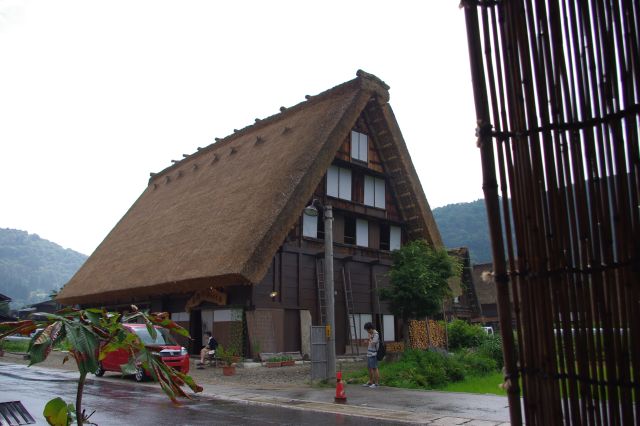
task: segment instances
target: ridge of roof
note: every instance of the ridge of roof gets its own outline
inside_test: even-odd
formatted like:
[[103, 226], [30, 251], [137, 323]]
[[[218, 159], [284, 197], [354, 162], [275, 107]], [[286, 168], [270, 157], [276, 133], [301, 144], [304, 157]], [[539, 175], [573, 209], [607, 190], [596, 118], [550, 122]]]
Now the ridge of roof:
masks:
[[278, 121], [283, 119], [331, 96], [340, 94], [347, 90], [367, 90], [377, 95], [378, 101], [381, 105], [388, 103], [390, 98], [389, 91], [390, 87], [382, 80], [376, 76], [359, 69], [356, 73], [356, 78], [333, 87], [313, 96], [309, 95], [305, 95], [305, 100], [291, 107], [280, 107], [280, 112], [267, 117], [263, 119], [256, 118], [255, 122], [241, 129], [234, 129], [234, 133], [228, 135], [222, 138], [215, 138], [216, 141], [204, 147], [198, 147], [195, 153], [189, 154], [183, 154], [183, 159], [179, 160], [170, 160], [174, 163], [158, 172], [151, 172], [148, 185], [151, 185], [155, 180], [164, 176], [168, 173], [184, 164], [187, 160], [191, 160], [206, 155], [223, 148], [243, 136]]

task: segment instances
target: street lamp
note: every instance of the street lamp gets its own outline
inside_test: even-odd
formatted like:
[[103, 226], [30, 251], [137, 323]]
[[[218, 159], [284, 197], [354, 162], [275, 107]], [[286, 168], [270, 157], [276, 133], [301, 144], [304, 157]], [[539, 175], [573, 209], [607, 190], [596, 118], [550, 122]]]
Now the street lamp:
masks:
[[311, 216], [318, 216], [319, 209], [323, 209], [324, 219], [324, 244], [325, 252], [324, 259], [325, 295], [325, 301], [327, 312], [326, 326], [328, 327], [327, 338], [328, 336], [327, 361], [327, 379], [335, 379], [336, 365], [335, 337], [334, 286], [333, 259], [333, 235], [332, 230], [333, 214], [331, 205], [323, 205], [318, 199], [313, 199], [310, 205], [304, 209], [304, 214]]

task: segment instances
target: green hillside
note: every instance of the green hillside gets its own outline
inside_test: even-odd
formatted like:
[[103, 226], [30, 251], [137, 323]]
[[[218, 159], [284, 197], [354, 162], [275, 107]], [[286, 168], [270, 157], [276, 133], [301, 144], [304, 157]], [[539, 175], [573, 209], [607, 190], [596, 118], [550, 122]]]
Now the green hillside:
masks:
[[57, 290], [64, 285], [86, 260], [87, 256], [69, 249], [65, 249], [57, 244], [41, 238], [37, 235], [18, 230], [0, 228], [0, 293], [13, 298], [12, 306], [17, 308], [47, 299], [52, 290]]
[[433, 209], [433, 213], [442, 237], [444, 243], [447, 248], [452, 248], [464, 246], [469, 247], [472, 263], [476, 264], [492, 262], [491, 248], [485, 206], [483, 198], [472, 202], [452, 204]]

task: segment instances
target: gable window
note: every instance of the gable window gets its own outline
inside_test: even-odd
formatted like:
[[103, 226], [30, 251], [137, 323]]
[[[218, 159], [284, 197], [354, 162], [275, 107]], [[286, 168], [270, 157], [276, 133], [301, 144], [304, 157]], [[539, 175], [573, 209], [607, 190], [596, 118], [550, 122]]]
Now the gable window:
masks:
[[368, 136], [362, 133], [355, 131], [351, 131], [351, 155], [352, 159], [361, 161], [366, 162], [368, 161]]
[[397, 226], [390, 226], [389, 229], [390, 229], [389, 246], [389, 250], [396, 250], [401, 248], [401, 228]]
[[368, 247], [368, 235], [369, 237], [368, 221], [363, 219], [356, 219], [356, 245], [366, 247]]
[[351, 200], [351, 189], [352, 185], [351, 180], [351, 170], [331, 165], [327, 171], [327, 195], [347, 200]]
[[376, 178], [371, 176], [364, 176], [364, 204], [367, 205], [377, 207], [383, 209], [385, 208], [385, 179]]

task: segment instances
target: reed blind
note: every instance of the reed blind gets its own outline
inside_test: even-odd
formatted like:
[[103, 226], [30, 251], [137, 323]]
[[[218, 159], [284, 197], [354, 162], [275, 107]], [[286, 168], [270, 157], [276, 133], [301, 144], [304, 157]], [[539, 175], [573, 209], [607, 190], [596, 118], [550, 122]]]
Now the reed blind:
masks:
[[636, 0], [509, 0], [463, 1], [477, 120], [477, 135], [483, 170], [483, 186], [491, 234], [500, 321], [505, 353], [505, 377], [512, 424], [640, 425], [640, 210], [638, 189], [640, 106], [640, 3]]

